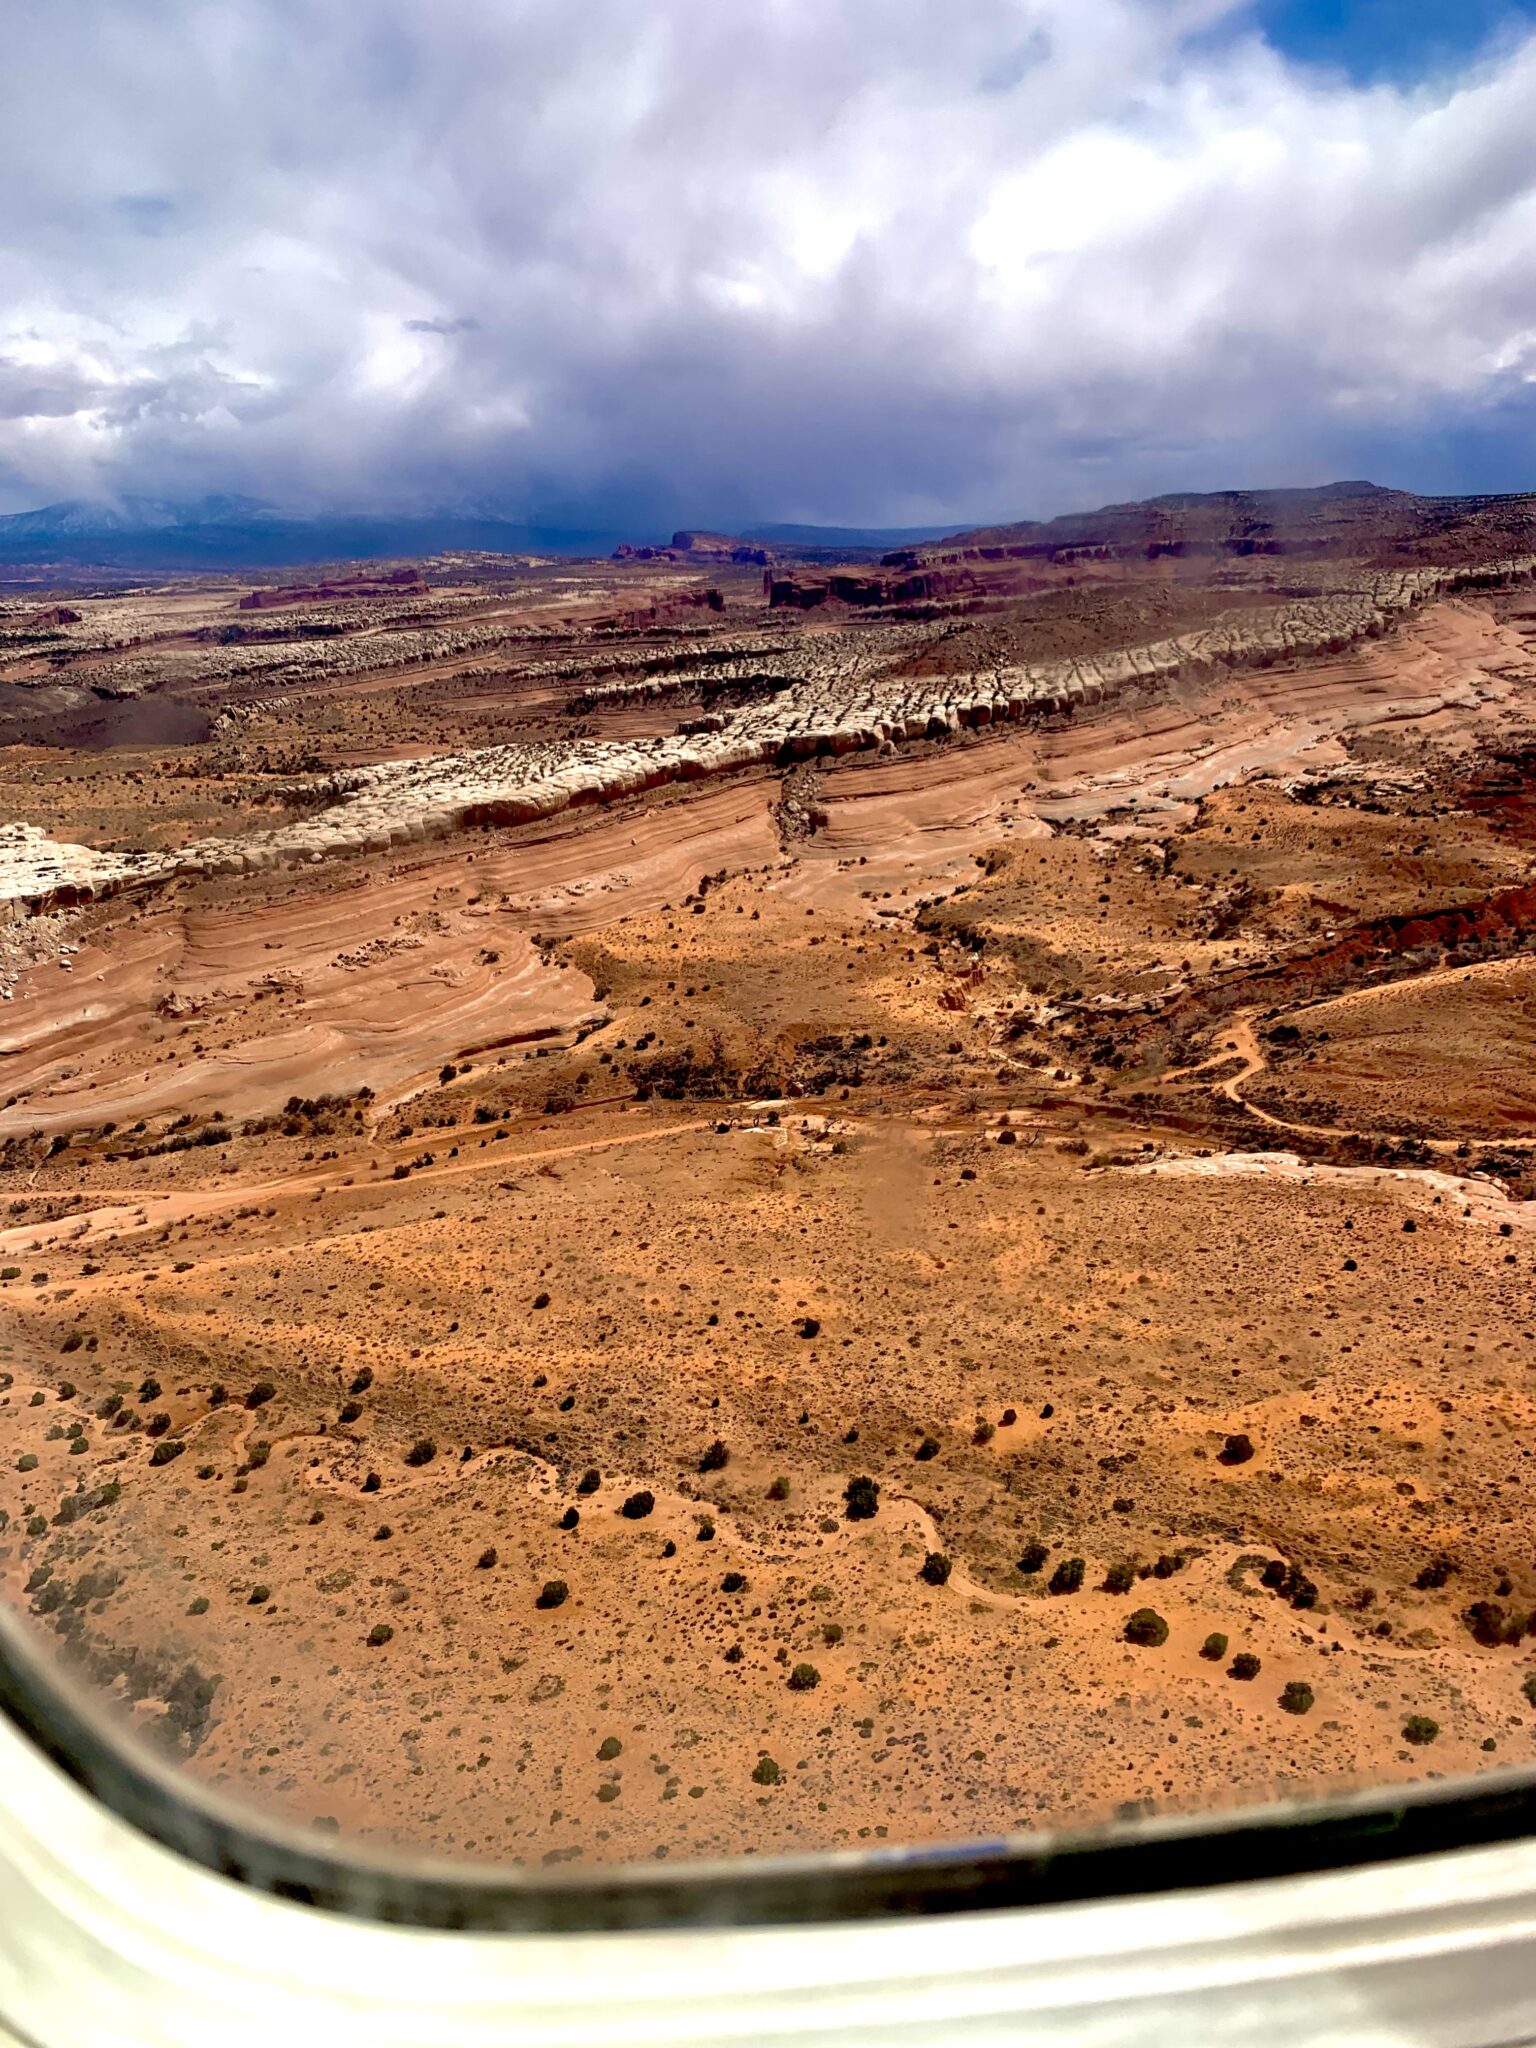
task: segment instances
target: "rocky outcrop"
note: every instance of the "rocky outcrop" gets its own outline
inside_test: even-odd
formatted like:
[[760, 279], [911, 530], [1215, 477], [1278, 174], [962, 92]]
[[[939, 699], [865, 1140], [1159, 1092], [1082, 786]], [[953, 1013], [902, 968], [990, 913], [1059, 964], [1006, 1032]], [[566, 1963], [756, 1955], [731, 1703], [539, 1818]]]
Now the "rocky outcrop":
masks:
[[120, 856], [62, 847], [25, 827], [9, 827], [0, 874], [0, 897], [35, 905], [67, 888], [93, 893], [132, 881], [258, 870], [410, 845], [468, 827], [529, 825], [576, 806], [631, 798], [667, 784], [937, 738], [976, 728], [1070, 712], [1185, 677], [1341, 653], [1385, 633], [1412, 607], [1435, 597], [1536, 576], [1536, 555], [1466, 570], [1423, 570], [1383, 575], [1352, 592], [1239, 615], [1195, 633], [1099, 656], [971, 674], [892, 678], [881, 672], [879, 640], [826, 673], [802, 677], [762, 699], [691, 720], [686, 730], [647, 739], [525, 744], [360, 768], [310, 791], [326, 808], [266, 833], [203, 842], [170, 853]]

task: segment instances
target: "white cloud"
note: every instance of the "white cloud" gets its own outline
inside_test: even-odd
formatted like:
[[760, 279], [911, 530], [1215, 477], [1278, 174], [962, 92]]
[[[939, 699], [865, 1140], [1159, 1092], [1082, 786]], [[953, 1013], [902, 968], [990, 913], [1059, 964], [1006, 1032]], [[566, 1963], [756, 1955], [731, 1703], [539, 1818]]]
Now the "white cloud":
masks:
[[0, 492], [14, 505], [79, 488], [251, 490], [287, 501], [616, 505], [629, 517], [912, 518], [1037, 511], [1165, 485], [1307, 480], [1376, 460], [1394, 481], [1454, 483], [1457, 439], [1521, 400], [1536, 370], [1536, 37], [1429, 95], [1291, 69], [1221, 0], [952, 0], [804, 0], [700, 9], [694, 0], [375, 0], [52, 0], [10, 29], [0, 93]]

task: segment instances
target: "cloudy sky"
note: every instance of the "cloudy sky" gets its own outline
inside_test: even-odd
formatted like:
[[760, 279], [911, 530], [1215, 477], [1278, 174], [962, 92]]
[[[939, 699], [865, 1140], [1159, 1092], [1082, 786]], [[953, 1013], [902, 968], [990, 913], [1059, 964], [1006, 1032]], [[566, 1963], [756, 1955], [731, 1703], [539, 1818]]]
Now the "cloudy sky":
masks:
[[1359, 477], [1438, 490], [1536, 487], [1536, 0], [630, 0], [10, 0], [0, 88], [0, 511], [82, 494], [244, 492], [295, 508], [489, 508], [566, 523], [924, 522], [1041, 514], [1159, 490]]

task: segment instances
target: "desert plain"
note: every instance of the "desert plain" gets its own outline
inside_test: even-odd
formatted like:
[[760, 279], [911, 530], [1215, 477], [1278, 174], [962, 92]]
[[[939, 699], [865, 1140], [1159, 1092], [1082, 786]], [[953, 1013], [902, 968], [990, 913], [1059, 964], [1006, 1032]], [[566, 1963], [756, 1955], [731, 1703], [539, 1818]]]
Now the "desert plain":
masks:
[[777, 557], [714, 535], [585, 563], [469, 556], [253, 578], [67, 579], [0, 599], [0, 1580], [82, 1683], [194, 1776], [318, 1830], [539, 1868], [993, 1836], [1481, 1771], [1536, 1761], [1536, 1544], [1529, 1468], [1536, 1412], [1536, 500], [1431, 501], [1358, 488], [1162, 502], [848, 561]]

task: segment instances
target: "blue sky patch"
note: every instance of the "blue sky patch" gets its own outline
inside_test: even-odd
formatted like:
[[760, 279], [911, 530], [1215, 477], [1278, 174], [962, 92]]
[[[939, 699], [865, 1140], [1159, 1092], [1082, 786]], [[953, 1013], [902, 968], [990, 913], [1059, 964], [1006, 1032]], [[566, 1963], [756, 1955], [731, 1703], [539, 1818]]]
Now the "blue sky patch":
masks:
[[1301, 62], [1338, 68], [1357, 81], [1389, 80], [1406, 84], [1460, 65], [1503, 34], [1518, 35], [1536, 29], [1536, 0], [1258, 0], [1255, 18], [1274, 47]]

